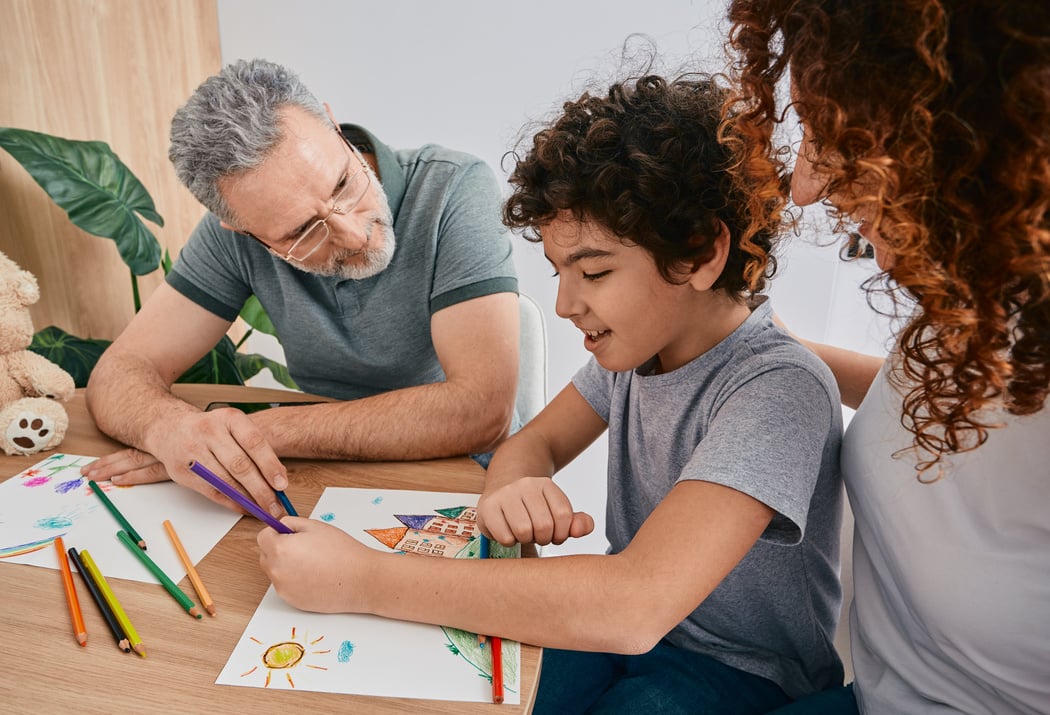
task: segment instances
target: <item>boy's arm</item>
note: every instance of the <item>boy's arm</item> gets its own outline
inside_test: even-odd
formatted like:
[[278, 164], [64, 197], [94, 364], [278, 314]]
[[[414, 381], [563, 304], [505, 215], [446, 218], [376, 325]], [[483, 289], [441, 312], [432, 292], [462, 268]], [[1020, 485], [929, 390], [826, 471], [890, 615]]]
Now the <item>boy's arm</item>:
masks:
[[585, 513], [573, 512], [571, 503], [552, 480], [553, 475], [578, 455], [605, 431], [607, 424], [584, 399], [573, 384], [569, 384], [531, 421], [502, 445], [495, 453], [487, 471], [484, 491], [478, 505], [478, 523], [484, 534], [507, 546], [517, 543], [560, 544], [570, 537], [584, 536], [593, 530], [593, 519]]
[[268, 529], [260, 533], [261, 562], [280, 594], [289, 604], [306, 610], [371, 613], [399, 619], [439, 624], [501, 636], [546, 647], [644, 654], [700, 604], [745, 555], [771, 521], [773, 510], [739, 491], [709, 482], [687, 481], [676, 486], [648, 518], [627, 549], [618, 554], [499, 560], [444, 559], [383, 553], [363, 545], [335, 527], [304, 519], [285, 519], [298, 533], [285, 536]]

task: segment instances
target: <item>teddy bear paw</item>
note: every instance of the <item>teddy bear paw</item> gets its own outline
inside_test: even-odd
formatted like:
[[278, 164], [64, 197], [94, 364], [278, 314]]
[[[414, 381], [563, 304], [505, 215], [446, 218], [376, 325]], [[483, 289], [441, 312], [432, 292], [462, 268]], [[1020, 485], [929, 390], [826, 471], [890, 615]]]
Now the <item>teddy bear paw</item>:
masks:
[[49, 417], [41, 415], [28, 413], [22, 413], [8, 424], [5, 435], [7, 441], [19, 454], [27, 455], [50, 448], [57, 435], [55, 421]]

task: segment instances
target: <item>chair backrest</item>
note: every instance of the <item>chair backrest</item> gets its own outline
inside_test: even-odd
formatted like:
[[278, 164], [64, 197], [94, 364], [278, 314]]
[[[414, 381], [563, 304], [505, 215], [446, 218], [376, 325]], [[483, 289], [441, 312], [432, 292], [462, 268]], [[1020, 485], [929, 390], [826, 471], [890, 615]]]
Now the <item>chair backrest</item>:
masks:
[[519, 377], [515, 407], [515, 417], [520, 427], [537, 415], [546, 404], [548, 372], [547, 362], [548, 342], [546, 326], [542, 310], [535, 300], [524, 294], [519, 294], [520, 339], [519, 352]]

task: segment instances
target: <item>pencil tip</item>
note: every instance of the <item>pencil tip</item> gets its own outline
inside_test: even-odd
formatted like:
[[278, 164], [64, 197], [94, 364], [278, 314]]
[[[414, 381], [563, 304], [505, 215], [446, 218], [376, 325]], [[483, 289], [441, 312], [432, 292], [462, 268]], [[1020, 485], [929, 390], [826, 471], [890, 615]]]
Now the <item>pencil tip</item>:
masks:
[[81, 646], [86, 646], [87, 640], [87, 633], [77, 633], [77, 640]]
[[146, 546], [145, 542], [140, 540], [137, 545], [143, 550], [147, 550], [147, 546]]
[[209, 615], [213, 617], [217, 615], [217, 609], [213, 606], [206, 606], [206, 611], [207, 611]]

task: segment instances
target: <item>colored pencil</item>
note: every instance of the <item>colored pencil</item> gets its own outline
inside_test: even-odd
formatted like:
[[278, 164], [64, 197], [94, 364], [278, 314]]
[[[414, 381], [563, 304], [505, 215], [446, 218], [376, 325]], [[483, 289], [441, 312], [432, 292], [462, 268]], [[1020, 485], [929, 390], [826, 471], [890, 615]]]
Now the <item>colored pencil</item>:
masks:
[[490, 640], [492, 660], [492, 699], [493, 703], [500, 704], [504, 702], [503, 668], [502, 659], [502, 641], [500, 637], [493, 636]]
[[128, 534], [120, 529], [117, 533], [118, 539], [137, 557], [158, 580], [161, 584], [183, 609], [193, 617], [200, 619], [202, 616], [193, 602], [152, 559], [148, 554], [140, 550]]
[[102, 488], [94, 481], [89, 481], [89, 486], [126, 532], [128, 533], [141, 549], [145, 550], [146, 546], [145, 542], [104, 492]]
[[280, 522], [225, 481], [209, 470], [197, 461], [191, 461], [189, 468], [207, 481], [219, 491], [238, 504], [251, 514], [280, 533], [289, 534], [293, 532], [290, 528]]
[[131, 652], [131, 646], [123, 630], [118, 622], [95, 581], [84, 565], [76, 549], [71, 546], [67, 552], [98, 607], [103, 617], [113, 634], [119, 649], [127, 653]]
[[[490, 550], [490, 545], [487, 537], [482, 534], [480, 536], [480, 550], [479, 559], [485, 559], [489, 558]], [[480, 646], [485, 647], [487, 636], [483, 634], [477, 634], [477, 640]]]
[[88, 551], [83, 549], [80, 553], [81, 561], [94, 580], [117, 621], [126, 635], [132, 649], [142, 657], [146, 657], [144, 645], [141, 639], [131, 623], [129, 618]]
[[62, 537], [58, 535], [54, 542], [59, 561], [63, 584], [75, 636], [80, 646], [86, 646], [87, 634], [79, 601], [65, 549]]
[[281, 503], [287, 514], [291, 516], [298, 516], [298, 513], [286, 495], [284, 491], [277, 490], [275, 493], [278, 499]]
[[212, 618], [217, 612], [211, 597], [187, 553], [170, 520], [165, 520], [163, 524], [174, 546], [177, 553], [187, 572], [188, 577], [196, 592], [204, 608]]

